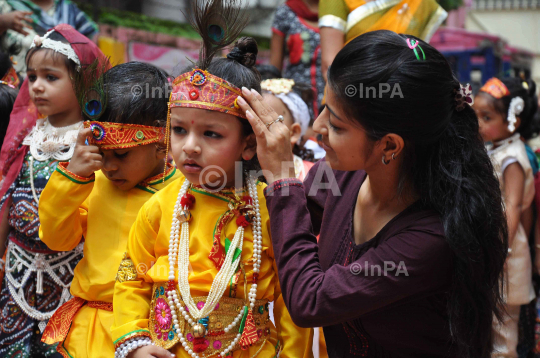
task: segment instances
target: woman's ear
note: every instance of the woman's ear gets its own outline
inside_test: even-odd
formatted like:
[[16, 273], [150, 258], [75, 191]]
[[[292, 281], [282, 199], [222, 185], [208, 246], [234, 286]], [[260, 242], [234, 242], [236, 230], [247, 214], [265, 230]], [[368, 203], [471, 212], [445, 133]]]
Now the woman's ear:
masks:
[[402, 137], [396, 134], [391, 133], [386, 135], [380, 140], [380, 144], [382, 147], [383, 157], [385, 162], [388, 162], [392, 160], [396, 160], [400, 155], [403, 151], [405, 145], [404, 141]]
[[253, 133], [249, 135], [248, 135], [245, 140], [245, 145], [242, 154], [242, 159], [246, 161], [250, 160], [254, 157], [256, 153], [257, 147], [256, 137], [254, 133]]
[[294, 147], [294, 145], [298, 142], [301, 137], [301, 127], [299, 123], [294, 123], [290, 128], [290, 141], [292, 146]]

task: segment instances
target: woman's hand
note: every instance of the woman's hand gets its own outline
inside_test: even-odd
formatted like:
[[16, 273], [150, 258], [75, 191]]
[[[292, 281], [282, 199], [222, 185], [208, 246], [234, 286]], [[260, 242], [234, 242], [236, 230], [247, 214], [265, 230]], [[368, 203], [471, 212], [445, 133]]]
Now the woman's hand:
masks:
[[90, 128], [85, 128], [79, 132], [74, 153], [67, 168], [69, 171], [79, 176], [87, 178], [91, 176], [95, 171], [100, 170], [103, 166], [103, 158], [98, 147], [94, 145], [86, 145], [86, 139], [92, 135], [92, 132]]
[[250, 90], [242, 88], [243, 97], [238, 97], [238, 104], [245, 113], [255, 133], [257, 142], [257, 153], [259, 162], [263, 170], [263, 175], [266, 177], [268, 184], [281, 179], [295, 177], [292, 150], [290, 142], [290, 136], [288, 127], [281, 122], [276, 122], [278, 115], [273, 108], [264, 102], [262, 96], [254, 90]]
[[163, 348], [156, 346], [152, 345], [148, 345], [136, 349], [128, 354], [126, 358], [172, 358], [176, 356]]

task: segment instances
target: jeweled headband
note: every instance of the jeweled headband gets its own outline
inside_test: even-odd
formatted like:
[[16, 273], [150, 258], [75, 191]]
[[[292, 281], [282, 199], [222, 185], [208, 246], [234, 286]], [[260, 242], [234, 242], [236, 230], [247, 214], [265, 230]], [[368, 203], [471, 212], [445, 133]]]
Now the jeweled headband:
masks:
[[92, 132], [92, 136], [88, 139], [88, 143], [96, 145], [105, 150], [123, 149], [160, 142], [164, 137], [165, 128], [131, 124], [127, 124], [104, 122], [87, 121], [83, 124], [85, 128], [91, 128]]
[[173, 82], [173, 89], [170, 96], [169, 107], [169, 114], [171, 108], [177, 107], [207, 109], [237, 116], [246, 119], [245, 113], [239, 107], [236, 102], [237, 97], [242, 94], [240, 89], [228, 82], [201, 69], [195, 69], [178, 76]]

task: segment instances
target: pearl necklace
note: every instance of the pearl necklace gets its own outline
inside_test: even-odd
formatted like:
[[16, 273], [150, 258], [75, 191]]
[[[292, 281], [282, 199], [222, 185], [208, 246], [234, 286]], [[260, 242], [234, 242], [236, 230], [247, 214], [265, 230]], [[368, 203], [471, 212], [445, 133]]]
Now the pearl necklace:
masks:
[[[168, 256], [169, 262], [169, 287], [173, 287], [175, 276], [174, 268], [176, 259], [178, 258], [178, 287], [188, 311], [181, 304], [175, 288], [167, 291], [174, 327], [182, 345], [188, 354], [195, 358], [199, 358], [198, 354], [189, 348], [187, 340], [182, 334], [178, 319], [177, 310], [193, 328], [193, 333], [196, 338], [205, 336], [206, 330], [199, 320], [208, 316], [215, 308], [223, 294], [231, 278], [235, 273], [240, 261], [240, 255], [233, 261], [234, 255], [237, 248], [241, 250], [243, 246], [244, 227], [239, 226], [235, 234], [222, 266], [213, 281], [204, 307], [199, 310], [191, 295], [188, 278], [189, 272], [189, 222], [191, 215], [187, 207], [182, 207], [181, 200], [187, 193], [191, 183], [186, 179], [181, 188], [174, 208], [170, 236]], [[262, 246], [261, 221], [260, 209], [255, 179], [250, 177], [248, 181], [248, 191], [253, 201], [255, 212], [255, 218], [252, 224], [253, 238], [254, 279], [249, 292], [249, 309], [247, 305], [224, 330], [227, 333], [240, 323], [245, 310], [254, 308], [257, 292], [257, 286], [256, 279], [260, 270]], [[240, 340], [242, 333], [239, 332], [229, 346], [220, 353], [222, 357], [226, 356]]]

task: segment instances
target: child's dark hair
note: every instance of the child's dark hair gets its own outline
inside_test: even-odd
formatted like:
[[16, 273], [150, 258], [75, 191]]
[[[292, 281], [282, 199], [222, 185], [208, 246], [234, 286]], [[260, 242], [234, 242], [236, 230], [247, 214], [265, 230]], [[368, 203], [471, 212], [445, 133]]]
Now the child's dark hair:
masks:
[[[478, 121], [472, 108], [468, 106], [461, 111], [456, 111], [455, 92], [460, 85], [444, 56], [430, 45], [412, 36], [400, 35], [390, 31], [380, 30], [364, 34], [352, 40], [338, 53], [328, 72], [328, 84], [342, 109], [350, 120], [362, 126], [370, 140], [377, 141], [390, 132], [401, 136], [405, 142], [403, 164], [401, 169], [402, 187], [412, 187], [424, 205], [439, 213], [444, 229], [446, 241], [453, 252], [453, 274], [447, 302], [448, 325], [457, 358], [486, 358], [491, 356], [493, 340], [492, 326], [493, 316], [501, 317], [500, 307], [503, 303], [499, 282], [507, 252], [507, 228], [499, 184], [479, 133]], [[402, 97], [382, 92], [377, 96], [347, 96], [347, 87], [363, 85], [378, 88], [381, 83], [399, 87]], [[417, 40], [425, 55], [425, 60], [419, 60], [407, 44], [406, 38]]]
[[98, 121], [153, 126], [165, 126], [168, 109], [168, 74], [163, 70], [150, 64], [139, 62], [130, 62], [114, 66], [104, 74], [104, 85], [107, 96], [107, 101], [104, 112]]
[[[65, 65], [70, 75], [74, 75], [77, 71], [77, 64], [66, 56], [58, 52], [51, 49], [39, 47], [33, 47], [27, 52], [25, 61], [27, 68], [33, 56], [39, 51], [47, 51], [48, 55], [52, 56], [54, 61], [62, 60]], [[69, 41], [57, 31], [53, 31], [48, 37], [49, 39], [61, 42], [70, 45]]]
[[510, 94], [499, 99], [497, 99], [490, 95], [484, 92], [478, 93], [489, 98], [495, 110], [498, 112], [507, 120], [509, 106], [512, 99], [519, 96], [524, 100], [524, 108], [520, 115], [516, 115], [522, 120], [517, 130], [525, 140], [531, 139], [540, 129], [540, 123], [535, 119], [535, 115], [538, 109], [538, 100], [536, 94], [536, 84], [532, 79], [526, 80], [515, 77], [508, 78], [501, 78], [500, 81], [506, 86], [510, 93]]
[[[18, 89], [11, 88], [10, 86], [4, 84], [0, 84], [0, 148], [3, 143], [9, 123], [10, 117], [16, 98], [18, 94]], [[12, 63], [10, 57], [8, 53], [0, 52], [0, 79], [6, 75], [8, 71], [12, 68]]]
[[259, 72], [261, 76], [261, 80], [263, 81], [268, 79], [281, 78], [282, 76], [281, 71], [276, 67], [272, 65], [267, 64], [263, 64], [261, 65], [257, 65], [256, 68]]
[[[229, 82], [239, 88], [245, 87], [249, 89], [254, 89], [260, 93], [261, 91], [261, 78], [259, 73], [254, 66], [257, 58], [258, 48], [255, 39], [248, 37], [241, 37], [235, 44], [231, 52], [224, 58], [214, 59], [207, 68], [208, 72]], [[252, 172], [260, 172], [261, 168], [256, 155], [252, 160], [243, 162], [244, 171]], [[244, 136], [252, 134], [253, 130], [249, 122], [245, 119], [237, 117], [241, 122]]]

